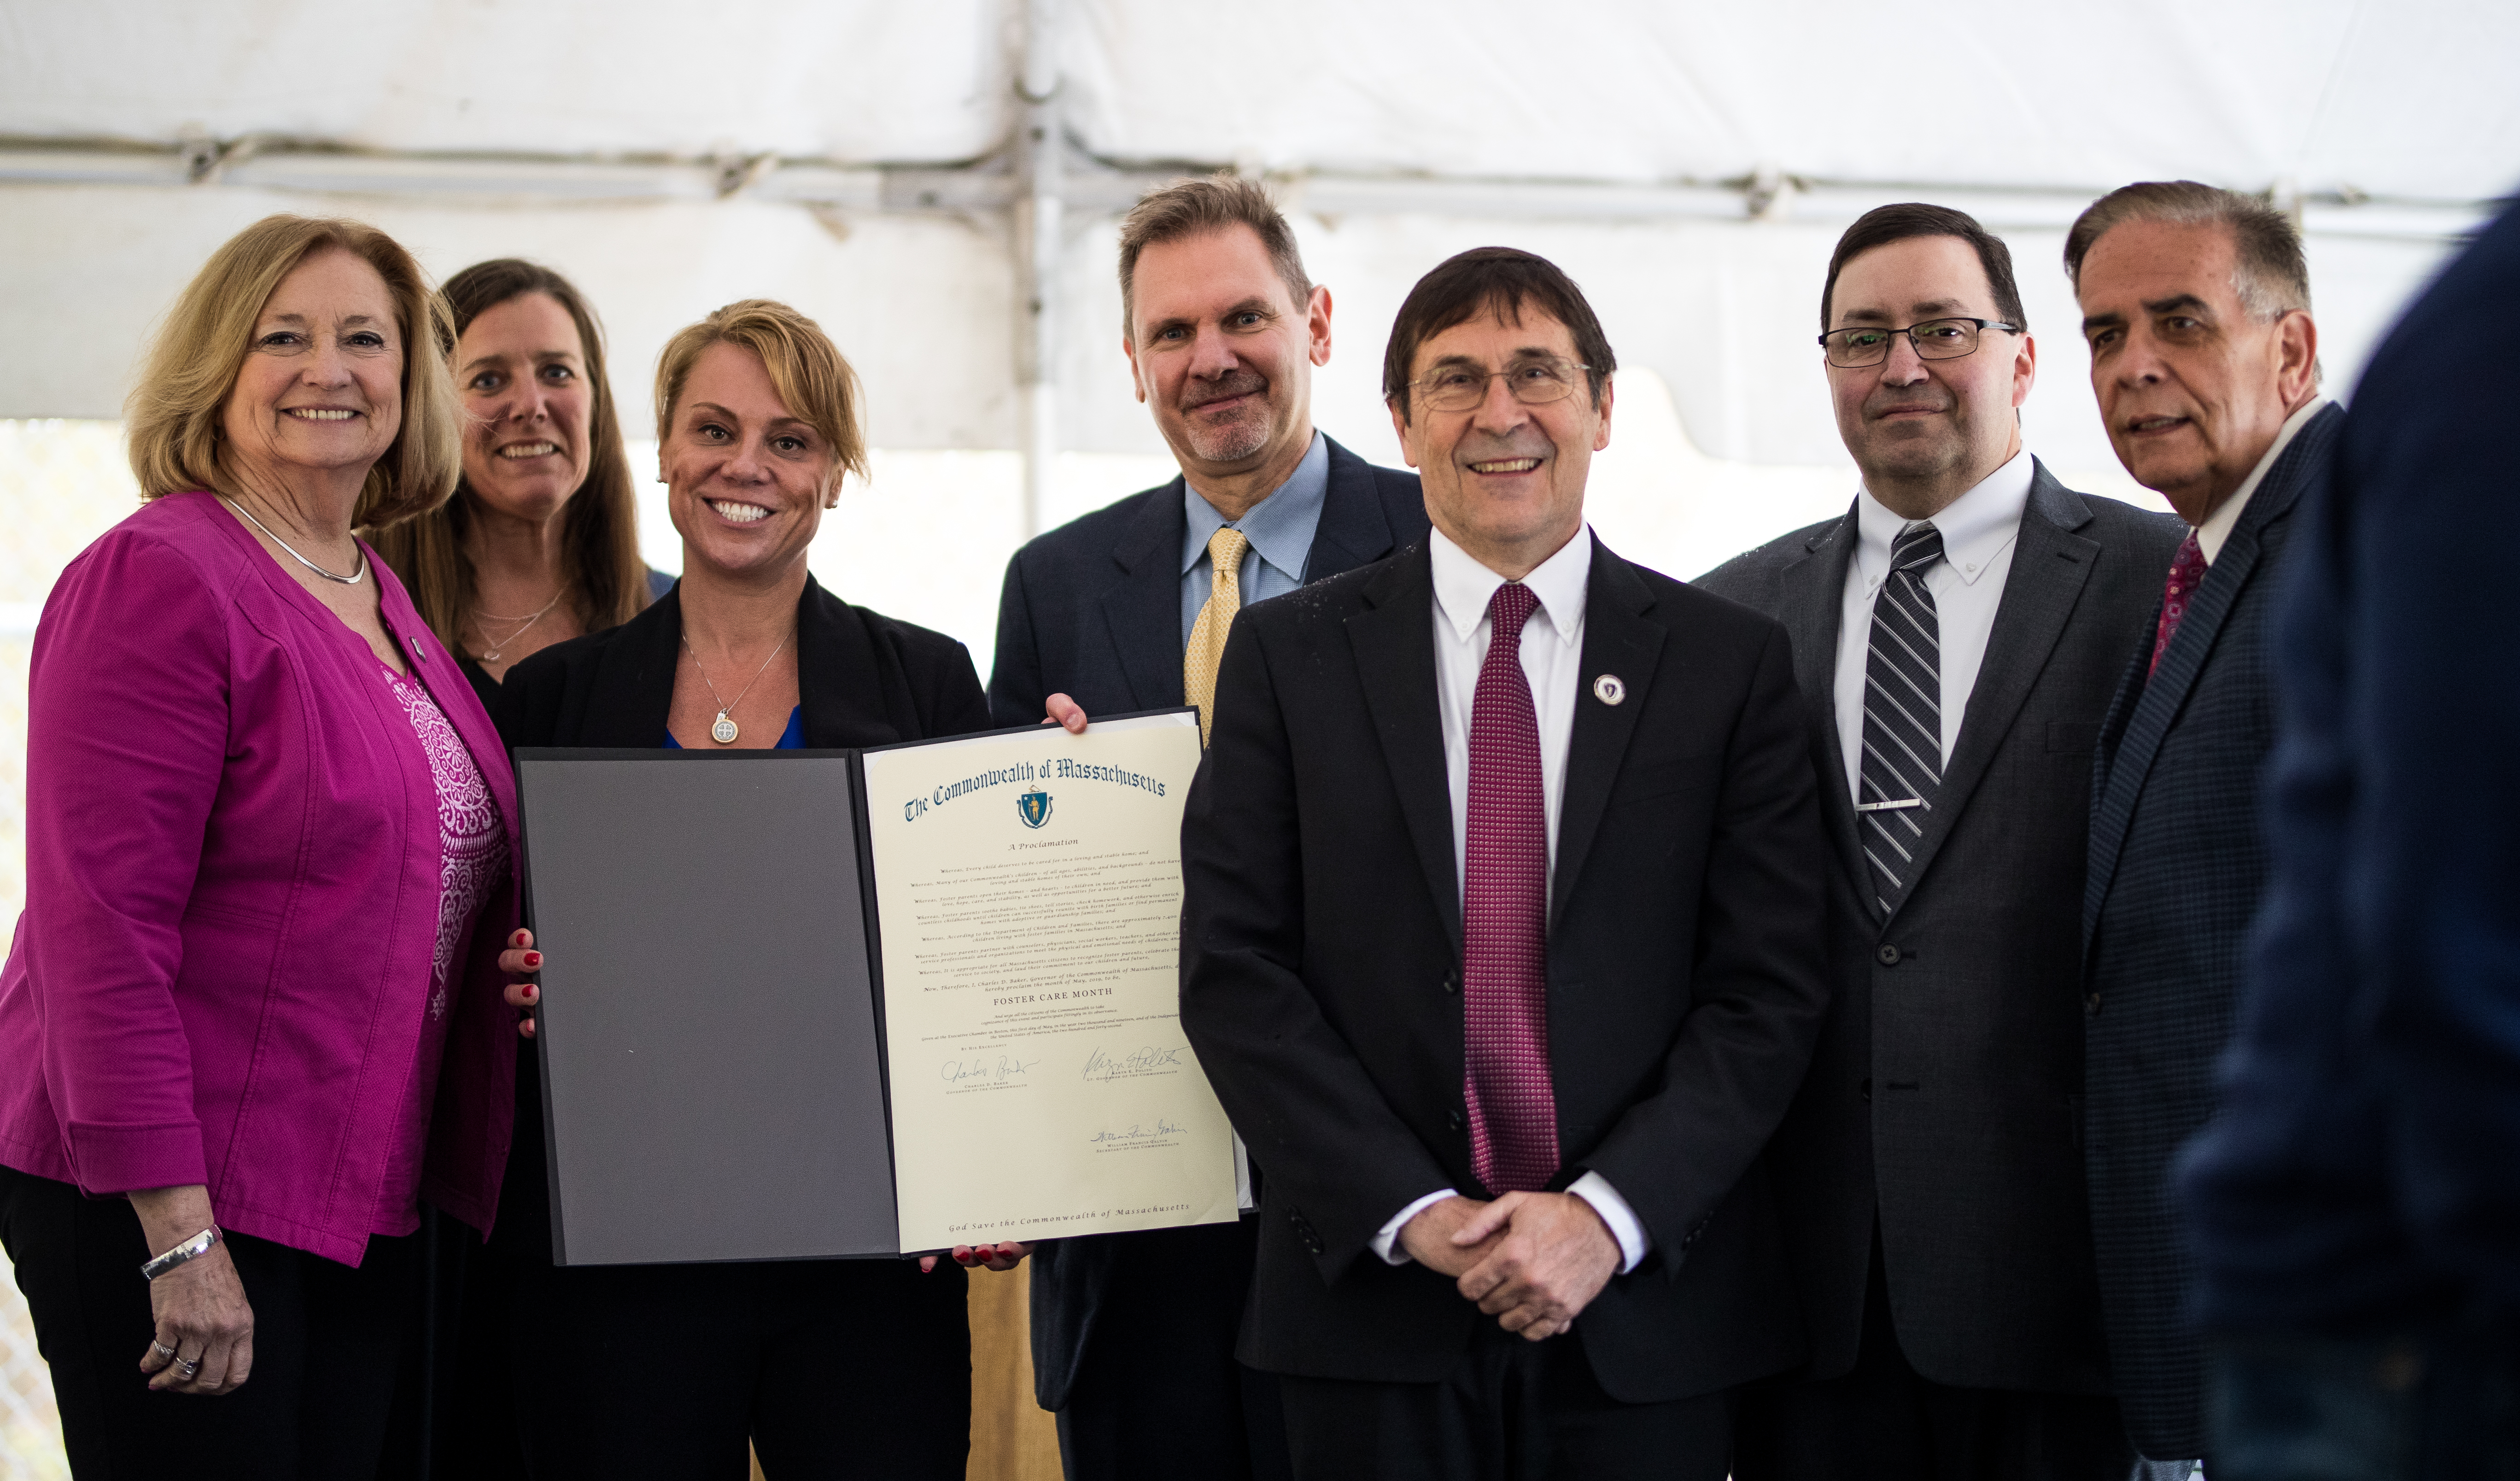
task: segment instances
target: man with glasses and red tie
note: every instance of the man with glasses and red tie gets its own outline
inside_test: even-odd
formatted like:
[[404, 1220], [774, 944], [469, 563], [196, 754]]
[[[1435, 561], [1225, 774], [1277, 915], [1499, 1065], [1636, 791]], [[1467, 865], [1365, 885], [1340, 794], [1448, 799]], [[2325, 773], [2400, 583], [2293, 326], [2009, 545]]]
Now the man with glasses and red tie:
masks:
[[1293, 1470], [1302, 1481], [1563, 1475], [1722, 1481], [1730, 1450], [1731, 1388], [1797, 1363], [1803, 1350], [1768, 1188], [1750, 1169], [1801, 1077], [1827, 996], [1820, 940], [1824, 843], [1786, 637], [1777, 623], [1622, 560], [1592, 537], [1582, 517], [1589, 460], [1610, 438], [1613, 356], [1593, 312], [1562, 271], [1528, 253], [1491, 247], [1457, 255], [1420, 280], [1400, 309], [1385, 359], [1385, 396], [1435, 528], [1424, 545], [1240, 613], [1222, 656], [1212, 748], [1186, 814], [1182, 1022], [1266, 1180], [1242, 1361], [1278, 1375]]
[[2024, 448], [2018, 413], [2035, 381], [2036, 355], [2004, 245], [1963, 212], [1916, 202], [1872, 210], [1840, 238], [1822, 289], [1821, 348], [1839, 426], [1864, 481], [1850, 512], [1741, 556], [1696, 583], [1780, 619], [1789, 633], [1834, 864], [1825, 873], [1833, 1001], [1811, 1070], [1763, 1163], [1776, 1192], [1811, 1346], [1805, 1368], [1743, 1395], [1734, 1475], [1754, 1481], [2125, 1481], [2136, 1459], [2112, 1395], [2079, 1144], [2083, 1084], [2081, 917], [2094, 740], [2121, 673], [2142, 643], [2180, 532], [2169, 518], [2066, 489]]
[[2274, 615], [2296, 517], [2324, 479], [2347, 414], [2318, 393], [2318, 340], [2302, 241], [2289, 218], [2262, 201], [2192, 182], [2132, 184], [2094, 202], [2069, 232], [2064, 258], [2083, 311], [2094, 392], [2113, 446], [2132, 476], [2169, 499], [2187, 528], [2177, 555], [2154, 579], [2155, 617], [2102, 727], [2086, 901], [2089, 1163], [2093, 1225], [2112, 1362], [2135, 1443], [2149, 1458], [2200, 1458], [2206, 1449], [2203, 1363], [2192, 1316], [2197, 1258], [2169, 1188], [2172, 1157], [2215, 1111], [2217, 1062], [2234, 1025], [2246, 936], [2271, 874], [2261, 783], [2276, 737]]

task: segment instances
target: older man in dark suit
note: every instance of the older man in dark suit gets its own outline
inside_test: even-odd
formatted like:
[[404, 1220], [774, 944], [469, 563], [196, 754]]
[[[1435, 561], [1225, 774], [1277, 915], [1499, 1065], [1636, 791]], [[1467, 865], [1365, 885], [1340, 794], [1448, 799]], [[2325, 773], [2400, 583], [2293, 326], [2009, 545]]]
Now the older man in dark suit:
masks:
[[1304, 1480], [1567, 1476], [1722, 1481], [1729, 1451], [1729, 1386], [1789, 1367], [1802, 1353], [1773, 1210], [1753, 1160], [1794, 1092], [1827, 996], [1819, 947], [1823, 844], [1785, 635], [1775, 622], [1621, 560], [1589, 535], [1581, 512], [1590, 458], [1609, 437], [1611, 350], [1574, 284], [1528, 252], [1483, 247], [1438, 265], [1403, 303], [1385, 361], [1385, 390], [1437, 528], [1423, 546], [1245, 612], [1224, 655], [1214, 745], [1186, 813], [1183, 1023], [1217, 1092], [1268, 1175], [1243, 1360], [1281, 1376], [1293, 1467]]
[[1699, 585], [1781, 617], [1789, 631], [1831, 839], [1829, 944], [1837, 993], [1813, 1068], [1769, 1156], [1813, 1345], [1805, 1370], [1744, 1394], [1735, 1474], [1747, 1481], [2123, 1481], [2133, 1464], [2104, 1359], [2077, 1131], [2083, 1075], [2079, 920], [2093, 738], [2118, 677], [2138, 646], [2178, 533], [2167, 518], [2066, 489], [2023, 447], [2017, 412], [2035, 381], [2035, 355], [2004, 245], [1960, 211], [1911, 203], [1871, 211], [1841, 238], [1823, 287], [1822, 345], [1843, 437], [1865, 479], [1847, 516], [1783, 537], [1701, 578]]
[[[1014, 555], [1006, 574], [989, 699], [1000, 724], [1031, 724], [1051, 709], [1064, 720], [1194, 702], [1210, 724], [1215, 668], [1239, 606], [1375, 561], [1422, 540], [1428, 527], [1416, 474], [1370, 466], [1312, 426], [1309, 371], [1330, 355], [1330, 293], [1307, 281], [1290, 229], [1257, 184], [1222, 176], [1166, 186], [1141, 201], [1121, 228], [1124, 351], [1184, 474], [1036, 538]], [[1273, 1378], [1238, 1368], [1233, 1348], [1250, 1279], [1256, 1225], [1243, 1223], [1053, 1241], [1039, 1251], [1032, 1279], [1032, 1339], [1038, 1402], [1058, 1414], [1063, 1459], [1071, 1478], [1282, 1477], [1285, 1465]]]
[[2084, 913], [2087, 938], [2087, 1152], [2093, 1222], [2113, 1368], [2134, 1439], [2154, 1459], [2196, 1458], [2205, 1450], [2200, 1353], [2187, 1309], [2196, 1265], [2167, 1183], [2172, 1154], [2211, 1117], [2216, 1059], [2231, 1031], [2247, 928], [2266, 885], [2270, 860], [2259, 809], [2275, 720], [2271, 624], [2298, 507], [2322, 480], [2345, 413], [2318, 395], [2318, 345], [2302, 244], [2289, 219], [2261, 201], [2191, 182], [2133, 184], [2094, 202], [2070, 231], [2064, 257], [2083, 310], [2094, 390], [2112, 444], [2132, 475], [2168, 498], [2189, 529], [2159, 585], [2153, 639], [2131, 663], [2102, 730]]

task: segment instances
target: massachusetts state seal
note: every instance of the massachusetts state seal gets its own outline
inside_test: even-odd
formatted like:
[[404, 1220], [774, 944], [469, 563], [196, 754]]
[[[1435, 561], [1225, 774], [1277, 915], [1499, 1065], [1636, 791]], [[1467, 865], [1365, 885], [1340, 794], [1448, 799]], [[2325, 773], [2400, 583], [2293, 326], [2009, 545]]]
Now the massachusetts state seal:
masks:
[[1036, 830], [1044, 826], [1052, 812], [1053, 797], [1037, 786], [1015, 798], [1019, 816], [1027, 827]]

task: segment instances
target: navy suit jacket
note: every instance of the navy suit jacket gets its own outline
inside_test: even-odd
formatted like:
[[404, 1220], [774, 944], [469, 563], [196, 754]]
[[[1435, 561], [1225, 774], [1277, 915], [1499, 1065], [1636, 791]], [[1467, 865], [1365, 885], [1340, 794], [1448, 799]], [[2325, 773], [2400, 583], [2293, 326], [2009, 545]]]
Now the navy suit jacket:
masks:
[[[1004, 582], [989, 697], [1000, 725], [1035, 724], [1050, 693], [1067, 693], [1089, 715], [1125, 713], [1183, 704], [1180, 551], [1187, 530], [1184, 479], [1177, 477], [1036, 537], [1012, 558]], [[1423, 540], [1429, 527], [1417, 474], [1372, 466], [1330, 439], [1328, 490], [1304, 574], [1308, 582], [1356, 568]]]
[[2520, 1324], [2520, 604], [2512, 600], [2513, 406], [2520, 403], [2520, 363], [2509, 353], [2508, 308], [2520, 295], [2520, 212], [2505, 211], [2408, 312], [2369, 361], [2344, 424], [2328, 484], [2296, 515], [2294, 569], [2276, 614], [2278, 735], [2267, 803], [2272, 874], [2250, 945], [2240, 1010], [2215, 1122], [2184, 1155], [2178, 1178], [2199, 1249], [2199, 1315], [2207, 1330], [2284, 1335], [2400, 1332], [2456, 1314]]
[[2113, 1375], [2131, 1435], [2143, 1455], [2165, 1460], [2202, 1456], [2201, 1353], [2182, 1309], [2194, 1272], [2191, 1252], [2169, 1199], [2170, 1158], [2211, 1116], [2214, 1061], [2230, 1034], [2246, 933], [2266, 881], [2269, 858], [2259, 816], [2262, 775], [2274, 739], [2272, 613], [2300, 501], [2322, 480], [2344, 413], [2331, 404], [2305, 423], [2252, 494], [2148, 683], [2149, 641], [2132, 660], [2100, 734], [2084, 911], [2086, 949], [2086, 1154], [2093, 1234]]
[[[1183, 478], [1138, 493], [1034, 539], [1012, 558], [1005, 579], [989, 699], [1000, 725], [1037, 723], [1048, 694], [1065, 692], [1092, 716], [1181, 705], [1184, 701], [1180, 550], [1187, 531]], [[1123, 1263], [1123, 1240], [1088, 1238], [1049, 1241], [1036, 1256], [1030, 1289], [1037, 1402], [1051, 1411], [1064, 1408]], [[1304, 575], [1313, 582], [1371, 563], [1425, 539], [1429, 526], [1417, 474], [1372, 466], [1330, 439], [1328, 489]], [[1250, 1273], [1238, 1268], [1213, 1274], [1239, 1288]]]

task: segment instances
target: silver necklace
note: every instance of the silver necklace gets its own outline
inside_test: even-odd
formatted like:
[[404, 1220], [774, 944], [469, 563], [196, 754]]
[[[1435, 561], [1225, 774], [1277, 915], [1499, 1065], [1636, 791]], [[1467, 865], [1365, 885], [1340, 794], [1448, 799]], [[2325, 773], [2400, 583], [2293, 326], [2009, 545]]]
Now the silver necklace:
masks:
[[357, 571], [347, 576], [337, 574], [313, 562], [285, 542], [237, 501], [222, 496], [222, 501], [260, 530], [301, 565], [330, 581], [344, 585], [358, 585], [367, 573], [367, 561], [364, 547], [359, 547], [360, 560]]
[[793, 635], [792, 628], [790, 634], [786, 635], [733, 702], [726, 701], [717, 692], [689, 642], [687, 633], [680, 640], [713, 697], [719, 701], [719, 710], [710, 729], [711, 739], [720, 744], [731, 744], [738, 740], [741, 731], [729, 712], [738, 705]]
[[559, 604], [568, 590], [564, 584], [551, 601], [531, 615], [523, 618], [491, 615], [476, 609], [475, 622], [486, 635], [487, 625], [493, 623], [519, 623], [515, 629], [491, 645], [488, 650], [479, 654], [479, 662], [497, 662], [501, 660], [504, 649], [514, 643]]

